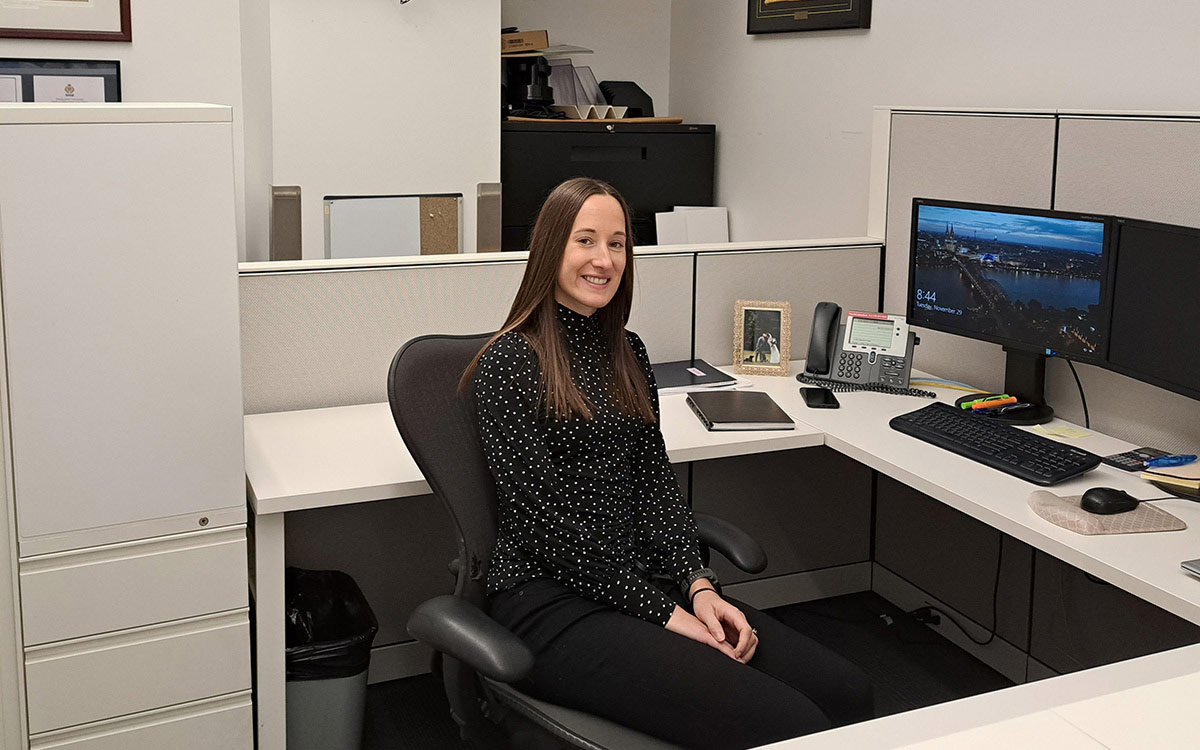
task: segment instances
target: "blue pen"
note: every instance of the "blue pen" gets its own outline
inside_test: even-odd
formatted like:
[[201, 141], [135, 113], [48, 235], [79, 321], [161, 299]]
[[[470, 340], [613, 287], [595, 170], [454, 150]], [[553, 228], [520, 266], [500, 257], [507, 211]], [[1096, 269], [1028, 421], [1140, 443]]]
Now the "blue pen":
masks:
[[1145, 463], [1148, 468], [1152, 468], [1178, 466], [1188, 464], [1197, 460], [1197, 455], [1191, 454], [1182, 454], [1178, 455], [1174, 455], [1158, 457], [1147, 459]]

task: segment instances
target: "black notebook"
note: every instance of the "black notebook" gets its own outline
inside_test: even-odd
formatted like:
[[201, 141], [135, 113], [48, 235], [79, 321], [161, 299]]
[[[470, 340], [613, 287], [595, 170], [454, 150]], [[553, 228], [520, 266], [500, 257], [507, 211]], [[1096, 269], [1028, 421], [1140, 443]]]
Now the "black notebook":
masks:
[[773, 400], [768, 394], [762, 392], [738, 390], [706, 391], [688, 392], [687, 403], [708, 430], [789, 430], [795, 428], [794, 422]]
[[696, 388], [715, 387], [733, 385], [736, 381], [735, 377], [716, 368], [702, 359], [685, 360], [654, 364], [652, 366], [656, 383], [660, 393]]

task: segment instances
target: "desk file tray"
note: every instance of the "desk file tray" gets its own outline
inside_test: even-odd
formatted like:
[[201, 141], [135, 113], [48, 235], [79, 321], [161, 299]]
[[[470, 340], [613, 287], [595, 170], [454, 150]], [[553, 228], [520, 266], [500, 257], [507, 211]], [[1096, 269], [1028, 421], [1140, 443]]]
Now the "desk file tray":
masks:
[[1074, 532], [1087, 535], [1101, 535], [1182, 530], [1187, 528], [1186, 524], [1180, 519], [1166, 511], [1143, 502], [1131, 511], [1107, 515], [1094, 514], [1080, 508], [1080, 496], [1061, 497], [1045, 490], [1038, 490], [1031, 493], [1028, 502], [1031, 509], [1040, 517], [1053, 524]]

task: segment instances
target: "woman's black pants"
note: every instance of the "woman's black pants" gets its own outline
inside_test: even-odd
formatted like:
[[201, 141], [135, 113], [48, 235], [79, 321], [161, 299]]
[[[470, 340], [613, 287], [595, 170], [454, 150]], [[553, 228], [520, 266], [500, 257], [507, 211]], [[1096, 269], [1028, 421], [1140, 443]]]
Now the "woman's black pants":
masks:
[[597, 715], [686, 748], [707, 749], [747, 748], [872, 718], [872, 689], [865, 675], [852, 663], [778, 621], [742, 603], [731, 600], [745, 615], [761, 641], [751, 662], [742, 665], [713, 648], [644, 621], [612, 610], [593, 612], [569, 626], [536, 655], [532, 676], [518, 687], [537, 698]]

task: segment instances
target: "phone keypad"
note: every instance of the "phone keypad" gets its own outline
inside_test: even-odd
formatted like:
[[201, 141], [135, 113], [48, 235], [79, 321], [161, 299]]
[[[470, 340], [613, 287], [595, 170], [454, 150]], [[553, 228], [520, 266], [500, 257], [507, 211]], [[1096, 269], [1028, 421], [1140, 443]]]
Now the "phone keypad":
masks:
[[848, 382], [861, 383], [871, 380], [870, 366], [865, 377], [863, 373], [864, 360], [874, 365], [877, 369], [874, 381], [882, 384], [903, 387], [907, 385], [905, 379], [906, 361], [903, 357], [883, 356], [874, 351], [870, 352], [873, 364], [866, 354], [859, 352], [841, 351], [833, 374], [837, 379]]
[[862, 353], [842, 351], [839, 357], [836, 373], [838, 378], [857, 382], [861, 380], [861, 370], [864, 357]]

